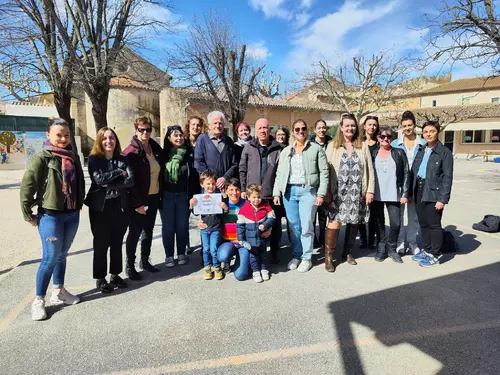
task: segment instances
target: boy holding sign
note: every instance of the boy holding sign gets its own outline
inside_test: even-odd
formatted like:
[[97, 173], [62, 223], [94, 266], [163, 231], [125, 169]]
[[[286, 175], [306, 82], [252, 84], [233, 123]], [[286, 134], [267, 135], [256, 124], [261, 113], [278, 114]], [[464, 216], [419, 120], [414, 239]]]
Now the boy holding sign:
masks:
[[190, 207], [196, 215], [200, 214], [202, 222], [208, 226], [201, 230], [202, 248], [204, 268], [204, 280], [213, 280], [215, 272], [215, 280], [221, 280], [225, 277], [221, 268], [221, 264], [217, 257], [217, 250], [221, 242], [222, 213], [228, 211], [228, 206], [222, 200], [221, 194], [215, 194], [216, 188], [216, 182], [217, 178], [215, 174], [211, 172], [203, 172], [200, 176], [200, 184], [204, 191], [204, 194], [195, 195], [190, 201]]

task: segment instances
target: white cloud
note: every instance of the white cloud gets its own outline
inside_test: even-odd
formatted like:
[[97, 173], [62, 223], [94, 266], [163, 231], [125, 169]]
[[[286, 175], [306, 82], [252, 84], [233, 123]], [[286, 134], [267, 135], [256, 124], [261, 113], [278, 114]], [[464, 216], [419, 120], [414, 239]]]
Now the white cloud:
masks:
[[314, 1], [315, 0], [301, 0], [300, 7], [305, 9], [309, 9], [312, 5]]
[[311, 15], [307, 12], [300, 12], [302, 13], [297, 13], [295, 16], [295, 22], [294, 26], [298, 28], [300, 28], [307, 24], [311, 17]]
[[268, 57], [272, 55], [271, 53], [265, 45], [265, 41], [262, 41], [262, 40], [255, 43], [249, 44], [247, 47], [247, 53], [250, 58], [261, 61], [266, 61]]
[[291, 12], [284, 8], [283, 7], [285, 0], [249, 0], [249, 3], [252, 8], [257, 11], [262, 10], [266, 18], [280, 18], [288, 20], [291, 19], [292, 15]]

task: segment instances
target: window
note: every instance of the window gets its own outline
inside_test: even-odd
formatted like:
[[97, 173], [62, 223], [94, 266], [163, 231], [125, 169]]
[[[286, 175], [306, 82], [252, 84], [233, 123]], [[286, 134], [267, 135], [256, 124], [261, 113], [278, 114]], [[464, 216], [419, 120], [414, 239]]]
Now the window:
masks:
[[484, 143], [485, 141], [485, 131], [483, 130], [468, 130], [463, 132], [463, 143]]
[[490, 142], [495, 143], [500, 143], [500, 130], [493, 130], [491, 131]]
[[491, 103], [500, 103], [500, 97], [494, 97], [492, 98], [491, 99]]
[[437, 100], [433, 100], [432, 103], [432, 107], [436, 107], [437, 105]]

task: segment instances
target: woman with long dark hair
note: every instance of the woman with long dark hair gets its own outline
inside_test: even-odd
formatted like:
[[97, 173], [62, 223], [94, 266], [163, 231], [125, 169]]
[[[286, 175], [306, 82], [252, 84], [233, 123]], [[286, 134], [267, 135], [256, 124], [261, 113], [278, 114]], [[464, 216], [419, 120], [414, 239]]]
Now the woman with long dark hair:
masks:
[[[52, 277], [54, 287], [50, 300], [53, 304], [73, 305], [80, 301], [79, 297], [71, 294], [64, 286], [66, 267], [66, 258], [79, 226], [80, 211], [83, 204], [85, 192], [85, 182], [81, 163], [77, 155], [73, 152], [70, 142], [70, 129], [68, 123], [61, 119], [49, 119], [46, 135], [48, 139], [44, 144], [42, 152], [34, 156], [24, 174], [20, 188], [21, 208], [25, 220], [38, 229], [41, 240], [42, 250], [42, 258], [36, 277], [36, 296], [33, 301], [31, 311], [33, 320], [42, 320], [47, 317], [45, 306], [45, 296]], [[31, 210], [37, 205], [37, 214]]]
[[[96, 136], [95, 141], [88, 160], [88, 170], [92, 183], [84, 203], [89, 207], [89, 216], [92, 233], [94, 237], [93, 242], [94, 255], [93, 260], [93, 276], [96, 281], [96, 287], [103, 293], [110, 293], [113, 289], [112, 285], [121, 288], [126, 287], [125, 281], [118, 275], [123, 271], [122, 250], [122, 242], [129, 223], [128, 204], [128, 189], [134, 185], [134, 175], [125, 157], [121, 155], [120, 143], [116, 134], [111, 128], [105, 127], [99, 130]], [[107, 269], [107, 258], [108, 248], [110, 253], [110, 284], [106, 281]]]
[[353, 266], [357, 264], [352, 254], [359, 223], [366, 223], [369, 214], [368, 205], [373, 201], [374, 193], [374, 178], [372, 160], [368, 146], [362, 142], [356, 117], [352, 114], [342, 114], [340, 125], [334, 140], [329, 145], [326, 153], [330, 168], [330, 187], [331, 201], [328, 214], [330, 219], [326, 229], [325, 252], [325, 269], [329, 272], [335, 272], [334, 255], [338, 235], [342, 224], [346, 224], [342, 257], [346, 261]]
[[411, 258], [423, 267], [431, 267], [439, 265], [439, 257], [443, 241], [443, 230], [441, 222], [444, 207], [450, 200], [453, 176], [453, 153], [439, 141], [438, 136], [441, 128], [437, 121], [426, 121], [423, 126], [422, 131], [426, 146], [420, 145], [412, 166], [412, 172], [415, 177], [413, 181], [413, 197], [416, 207], [416, 211], [420, 225], [424, 248]]
[[165, 165], [162, 191], [164, 208], [160, 209], [160, 213], [162, 221], [162, 239], [166, 257], [165, 264], [169, 268], [175, 266], [174, 253], [174, 243], [176, 243], [177, 255], [177, 261], [179, 265], [183, 265], [187, 263], [186, 248], [189, 236], [189, 200], [198, 189], [199, 183], [198, 175], [194, 168], [194, 157], [193, 148], [186, 142], [182, 128], [178, 125], [173, 125], [168, 127], [164, 141], [163, 158]]

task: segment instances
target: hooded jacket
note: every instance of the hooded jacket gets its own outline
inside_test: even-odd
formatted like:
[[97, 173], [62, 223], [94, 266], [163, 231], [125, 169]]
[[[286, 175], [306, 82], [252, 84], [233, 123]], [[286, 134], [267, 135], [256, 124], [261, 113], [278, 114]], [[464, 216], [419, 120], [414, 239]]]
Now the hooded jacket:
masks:
[[[130, 190], [130, 206], [134, 209], [148, 204], [150, 183], [151, 176], [150, 167], [142, 142], [135, 136], [133, 136], [130, 144], [124, 149], [123, 153], [128, 159], [129, 164], [133, 171], [135, 179], [135, 184]], [[160, 193], [162, 190], [164, 170], [163, 154], [161, 146], [156, 142], [150, 138], [149, 143], [153, 154], [161, 168], [159, 176]], [[162, 194], [159, 194], [161, 207]]]
[[[254, 208], [248, 200], [239, 211], [237, 223], [237, 235], [238, 241], [247, 242], [253, 247], [258, 247], [267, 243], [265, 238], [261, 238], [261, 234], [271, 229], [275, 220], [275, 215], [269, 203], [264, 199], [257, 208]], [[258, 228], [260, 224], [264, 225], [264, 230], [262, 231]]]
[[275, 181], [279, 158], [282, 148], [281, 144], [280, 144], [271, 137], [267, 149], [265, 160], [265, 170], [262, 175], [262, 161], [259, 149], [261, 143], [256, 139], [251, 140], [244, 148], [241, 156], [241, 160], [239, 166], [239, 177], [242, 188], [242, 192], [247, 192], [247, 187], [254, 183], [262, 186], [262, 197], [265, 199], [272, 199], [273, 195], [273, 189]]

